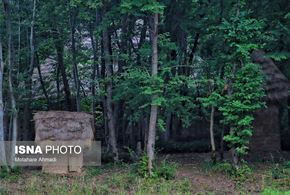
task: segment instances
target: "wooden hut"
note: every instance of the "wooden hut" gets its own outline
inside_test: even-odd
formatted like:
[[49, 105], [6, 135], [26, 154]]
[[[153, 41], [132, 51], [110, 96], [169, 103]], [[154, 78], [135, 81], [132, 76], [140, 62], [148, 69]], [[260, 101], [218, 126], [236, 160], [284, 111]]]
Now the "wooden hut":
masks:
[[250, 152], [263, 152], [281, 151], [280, 123], [279, 112], [281, 105], [286, 104], [289, 92], [289, 81], [282, 73], [270, 58], [266, 57], [264, 51], [258, 50], [253, 52], [251, 57], [253, 62], [260, 65], [265, 76], [265, 89], [266, 95], [265, 99], [267, 107], [256, 112], [255, 115], [254, 124], [253, 122], [254, 128], [253, 135], [250, 142]]
[[[92, 115], [85, 113], [78, 112], [56, 111], [42, 111], [34, 114], [35, 128], [35, 139], [36, 143], [42, 146], [46, 145], [61, 144], [59, 143], [68, 144], [68, 143], [75, 144], [80, 144], [84, 147], [90, 147], [92, 143], [93, 137], [93, 119]], [[80, 172], [83, 164], [83, 155], [74, 156], [70, 155], [66, 155], [59, 158], [57, 163], [43, 163], [42, 169], [44, 171], [42, 172], [57, 173]]]

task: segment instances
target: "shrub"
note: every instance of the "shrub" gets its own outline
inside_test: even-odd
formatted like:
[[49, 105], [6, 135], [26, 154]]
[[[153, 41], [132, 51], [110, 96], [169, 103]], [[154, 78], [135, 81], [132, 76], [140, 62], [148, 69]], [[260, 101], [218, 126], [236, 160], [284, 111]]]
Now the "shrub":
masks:
[[3, 188], [0, 187], [0, 194], [2, 195], [6, 195], [7, 194], [8, 195], [9, 194], [7, 190]]
[[[146, 178], [149, 177], [148, 168], [148, 156], [144, 154], [145, 155], [142, 155], [137, 163], [136, 170], [138, 174], [142, 177]], [[156, 177], [157, 175], [154, 168], [153, 167], [152, 173], [153, 171], [153, 175], [150, 177]], [[155, 168], [155, 165], [154, 166]]]
[[7, 169], [3, 167], [1, 167], [0, 170], [0, 178], [1, 178], [12, 181], [18, 180], [18, 179], [20, 176], [22, 171], [21, 170], [19, 167], [16, 167], [12, 169]]
[[282, 164], [275, 164], [269, 171], [265, 178], [264, 182], [267, 187], [265, 190], [266, 192], [264, 193], [267, 193], [268, 188], [272, 188], [269, 190], [274, 190], [279, 191], [277, 190], [283, 191], [287, 191], [288, 189], [289, 194], [290, 186], [290, 166], [289, 161]]
[[230, 175], [230, 171], [232, 171], [232, 165], [230, 163], [226, 162], [217, 162], [215, 163], [211, 161], [207, 162], [202, 164], [202, 169], [206, 172], [212, 171], [215, 172], [221, 172], [227, 174], [225, 175]]
[[240, 164], [242, 165], [237, 168], [234, 168], [234, 172], [233, 176], [239, 181], [241, 182], [246, 181], [249, 176], [253, 173], [252, 169], [248, 164], [244, 162], [245, 163]]
[[279, 164], [275, 164], [270, 171], [271, 173], [272, 178], [274, 179], [278, 179], [289, 178], [290, 172], [290, 162], [286, 162], [281, 165]]
[[173, 179], [177, 168], [177, 164], [175, 163], [169, 163], [164, 160], [163, 160], [159, 166], [156, 165], [156, 163], [153, 163], [153, 168], [151, 177], [148, 172], [148, 156], [146, 155], [142, 155], [139, 160], [135, 167], [136, 172], [142, 177], [147, 178], [149, 177], [154, 178], [163, 178], [167, 180], [169, 179]]
[[98, 175], [101, 174], [102, 171], [101, 170], [99, 167], [87, 167], [86, 169], [86, 173], [85, 178], [88, 179], [89, 179]]
[[210, 162], [202, 166], [207, 171], [212, 170], [210, 171], [223, 173], [232, 178], [233, 178], [238, 181], [245, 181], [248, 177], [248, 176], [252, 174], [252, 170], [250, 166], [245, 162], [241, 163], [239, 167], [238, 168], [234, 167], [231, 163], [227, 162], [218, 162], [216, 163]]
[[157, 171], [158, 177], [159, 177], [163, 178], [167, 180], [172, 179], [174, 178], [177, 167], [177, 164], [175, 163], [169, 163], [164, 160], [163, 160], [159, 166], [158, 168], [157, 166]]

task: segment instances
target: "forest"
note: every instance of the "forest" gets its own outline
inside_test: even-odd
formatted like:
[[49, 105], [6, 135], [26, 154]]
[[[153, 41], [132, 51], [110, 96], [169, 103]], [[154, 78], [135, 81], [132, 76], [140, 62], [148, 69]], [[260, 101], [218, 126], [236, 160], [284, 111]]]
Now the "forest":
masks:
[[[290, 194], [290, 81], [290, 0], [86, 0], [1, 0], [0, 5], [0, 194], [265, 194]], [[78, 159], [76, 168], [75, 159], [71, 158], [61, 165], [18, 166], [15, 161], [19, 143], [28, 143], [44, 144], [58, 141], [82, 142], [96, 152], [90, 156], [100, 157], [98, 166], [86, 166], [85, 154]]]

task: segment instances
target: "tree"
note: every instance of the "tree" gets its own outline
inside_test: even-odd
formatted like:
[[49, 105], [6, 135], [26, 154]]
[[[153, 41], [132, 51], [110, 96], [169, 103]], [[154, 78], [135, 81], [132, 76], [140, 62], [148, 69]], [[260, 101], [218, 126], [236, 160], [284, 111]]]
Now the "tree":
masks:
[[[213, 160], [215, 160], [217, 148], [223, 150], [224, 140], [231, 147], [237, 163], [247, 152], [248, 143], [253, 130], [252, 123], [255, 110], [262, 107], [263, 85], [262, 73], [256, 65], [251, 63], [249, 56], [254, 49], [264, 47], [271, 52], [270, 57], [278, 61], [278, 68], [289, 76], [290, 69], [283, 62], [289, 62], [289, 4], [287, 0], [266, 1], [222, 0], [217, 1], [197, 0], [171, 1], [159, 0], [125, 0], [91, 1], [79, 0], [15, 1], [3, 0], [5, 7], [4, 11], [6, 26], [0, 29], [3, 52], [2, 65], [5, 61], [5, 75], [2, 68], [2, 109], [6, 105], [3, 116], [13, 116], [13, 120], [5, 122], [4, 126], [13, 126], [15, 132], [15, 121], [17, 111], [21, 124], [20, 139], [32, 140], [31, 119], [33, 110], [52, 109], [93, 112], [98, 138], [106, 143], [107, 151], [113, 153], [115, 161], [119, 160], [124, 147], [147, 153], [149, 160], [147, 168], [151, 175], [155, 156], [155, 145], [168, 147], [168, 142], [176, 141], [180, 133], [186, 129], [195, 130], [194, 125], [208, 120], [207, 130], [209, 141], [201, 143], [211, 146]], [[41, 85], [33, 83], [36, 67]], [[5, 136], [10, 138], [10, 132]], [[217, 141], [221, 143], [219, 148]]]
[[4, 140], [5, 135], [4, 134], [4, 123], [3, 119], [4, 115], [4, 110], [3, 93], [3, 84], [4, 70], [4, 66], [2, 44], [2, 36], [0, 36], [0, 159], [1, 165], [3, 165], [7, 164], [6, 160], [6, 156]]
[[[156, 133], [156, 124], [157, 118], [158, 106], [153, 103], [151, 106], [150, 117], [149, 125], [148, 138], [147, 148], [148, 162], [148, 170], [150, 175], [152, 175], [153, 163], [152, 165], [154, 158], [154, 154], [155, 150], [154, 149], [155, 145]], [[152, 42], [152, 57], [151, 61], [152, 65], [151, 69], [152, 73], [151, 74], [153, 78], [157, 76], [158, 70], [158, 50], [157, 46], [158, 38], [158, 13], [154, 13], [153, 15], [152, 26], [152, 32], [151, 36]], [[152, 98], [153, 102], [156, 98], [159, 98], [155, 95], [153, 95]]]
[[76, 5], [71, 5], [70, 8], [70, 16], [71, 34], [71, 42], [72, 58], [73, 70], [74, 80], [76, 91], [76, 110], [79, 112], [81, 108], [80, 107], [80, 83], [78, 70], [76, 58], [76, 42], [75, 38], [76, 24], [77, 10], [75, 6]]
[[32, 89], [32, 80], [33, 70], [35, 66], [35, 36], [34, 27], [35, 23], [36, 7], [36, 0], [33, 0], [32, 3], [33, 3], [32, 10], [32, 16], [30, 28], [29, 46], [30, 48], [30, 64], [27, 72], [25, 84], [26, 84], [26, 90], [28, 91], [26, 99], [28, 99], [27, 100], [24, 107], [24, 122], [23, 126], [24, 130], [24, 140], [29, 140], [28, 136], [29, 136], [30, 123], [31, 117], [31, 109]]
[[225, 73], [227, 89], [228, 92], [223, 103], [219, 108], [223, 116], [223, 123], [230, 127], [230, 132], [224, 138], [232, 148], [233, 160], [235, 166], [238, 166], [243, 155], [247, 154], [248, 144], [253, 131], [252, 122], [255, 119], [253, 115], [255, 111], [261, 108], [264, 104], [262, 97], [264, 96], [263, 85], [263, 78], [262, 73], [258, 65], [251, 63], [250, 54], [252, 50], [260, 48], [263, 46], [262, 42], [265, 38], [262, 34], [263, 25], [262, 21], [250, 18], [247, 17], [247, 12], [242, 12], [239, 7], [236, 15], [235, 15], [228, 21], [225, 20], [220, 27], [220, 29], [223, 33], [224, 40], [226, 40], [226, 51], [231, 53], [231, 55], [225, 54], [222, 55], [227, 55], [225, 63]]
[[115, 122], [112, 105], [112, 72], [111, 61], [111, 57], [109, 49], [110, 45], [109, 38], [108, 29], [104, 29], [102, 34], [103, 40], [104, 53], [105, 63], [106, 76], [108, 80], [108, 81], [106, 85], [106, 101], [107, 117], [109, 132], [109, 142], [112, 152], [114, 156], [114, 160], [116, 163], [119, 159], [119, 155], [117, 147], [117, 142], [116, 133]]
[[[18, 113], [16, 105], [16, 100], [14, 94], [12, 76], [12, 72], [13, 66], [12, 61], [13, 63], [12, 54], [12, 46], [13, 48], [12, 41], [12, 34], [11, 25], [10, 4], [9, 0], [3, 0], [4, 7], [4, 11], [6, 23], [6, 29], [8, 38], [7, 42], [7, 46], [8, 50], [7, 54], [8, 70], [9, 70], [8, 77], [8, 82], [10, 98], [11, 103], [12, 121], [12, 148], [11, 159], [13, 163], [13, 160], [15, 155], [14, 150], [16, 143], [17, 139], [18, 127]], [[12, 167], [14, 166], [12, 163]]]

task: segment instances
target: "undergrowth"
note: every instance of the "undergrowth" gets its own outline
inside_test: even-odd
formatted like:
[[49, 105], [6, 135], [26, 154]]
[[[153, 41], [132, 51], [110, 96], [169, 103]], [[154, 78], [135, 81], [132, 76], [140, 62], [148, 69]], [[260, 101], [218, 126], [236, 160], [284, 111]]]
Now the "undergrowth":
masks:
[[175, 163], [170, 163], [165, 160], [161, 161], [160, 165], [155, 162], [154, 161], [153, 166], [152, 175], [149, 175], [148, 170], [148, 156], [146, 155], [142, 155], [144, 156], [141, 156], [138, 162], [133, 166], [133, 170], [138, 173], [139, 176], [146, 178], [150, 177], [153, 178], [163, 178], [167, 180], [172, 179], [174, 178], [176, 170], [177, 170], [177, 164]]
[[[266, 186], [264, 192], [266, 194], [271, 194], [268, 192], [272, 192], [272, 194], [278, 194], [279, 191], [282, 191], [285, 195], [285, 193], [290, 195], [290, 161], [287, 161], [281, 164], [274, 164], [269, 171], [268, 170], [264, 178], [264, 186]], [[277, 192], [277, 193], [275, 192], [276, 190]]]
[[290, 190], [288, 191], [279, 190], [274, 188], [268, 187], [264, 189], [262, 193], [262, 195], [290, 195]]
[[[146, 178], [142, 177], [137, 173], [133, 171], [130, 167], [124, 167], [120, 168], [116, 167], [111, 169], [96, 169], [90, 168], [86, 170], [85, 175], [89, 175], [90, 179], [86, 180], [81, 177], [72, 177], [48, 175], [39, 175], [31, 177], [26, 181], [25, 190], [26, 194], [56, 194], [54, 195], [62, 194], [66, 195], [89, 194], [107, 195], [110, 194], [134, 194], [138, 195], [149, 194], [191, 194], [190, 190], [192, 189], [191, 184], [187, 179], [179, 180], [167, 180], [161, 177], [155, 178], [148, 177]], [[95, 174], [98, 176], [93, 176]]]
[[[44, 194], [62, 194], [66, 195], [83, 194], [96, 194], [100, 195], [115, 194], [136, 194], [138, 195], [149, 194], [214, 194], [220, 192], [213, 188], [206, 186], [202, 192], [197, 192], [199, 183], [192, 182], [190, 177], [183, 179], [179, 173], [177, 177], [176, 170], [177, 164], [169, 162], [165, 160], [160, 162], [158, 161], [154, 163], [154, 170], [155, 176], [151, 177], [141, 174], [147, 173], [147, 164], [148, 160], [146, 156], [142, 156], [138, 162], [134, 165], [122, 164], [107, 164], [100, 167], [87, 167], [81, 175], [59, 175], [45, 174], [38, 171], [33, 171], [25, 173], [26, 177], [21, 177], [17, 182], [10, 180], [6, 173], [1, 170], [2, 180], [0, 177], [0, 194], [29, 194], [33, 195]], [[259, 183], [259, 192], [263, 195], [290, 195], [289, 168], [289, 162], [282, 164], [275, 164], [269, 169], [263, 171], [264, 181], [262, 187]], [[247, 185], [254, 181], [254, 175], [251, 168], [246, 165], [241, 165], [239, 169], [235, 170], [229, 162], [210, 163], [203, 164], [204, 171], [221, 173], [226, 175], [233, 181], [239, 182], [245, 180], [241, 186], [235, 189], [236, 194], [250, 194]], [[19, 175], [21, 170], [15, 169], [12, 175]], [[196, 172], [195, 171], [191, 173], [194, 178]], [[246, 177], [250, 178], [250, 181], [245, 179]], [[214, 177], [222, 174], [215, 174]], [[227, 192], [226, 190], [221, 192]]]
[[20, 167], [10, 168], [9, 169], [5, 167], [0, 167], [0, 179], [4, 179], [10, 181], [14, 181], [18, 180], [21, 175], [22, 171]]
[[239, 166], [238, 168], [234, 167], [231, 163], [226, 161], [222, 162], [215, 162], [209, 161], [211, 162], [204, 163], [202, 166], [203, 170], [207, 172], [211, 171], [214, 172], [219, 172], [224, 174], [237, 182], [242, 182], [246, 181], [253, 172], [252, 168], [245, 162], [242, 162]]

